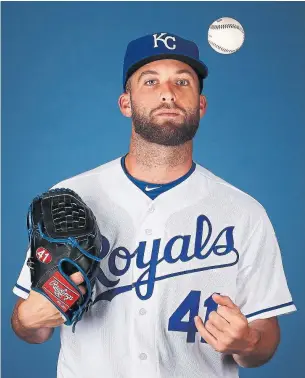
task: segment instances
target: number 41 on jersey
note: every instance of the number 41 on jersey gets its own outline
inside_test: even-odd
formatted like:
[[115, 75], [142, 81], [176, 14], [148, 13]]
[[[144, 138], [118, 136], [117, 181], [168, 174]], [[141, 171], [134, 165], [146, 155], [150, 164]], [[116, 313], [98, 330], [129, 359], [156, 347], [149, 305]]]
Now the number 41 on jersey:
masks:
[[[199, 314], [200, 299], [201, 293], [200, 291], [191, 291], [174, 312], [169, 319], [168, 330], [170, 331], [187, 332], [187, 343], [195, 343], [195, 336], [198, 331], [195, 325], [194, 318], [196, 316]], [[217, 305], [212, 298], [211, 294], [204, 302], [204, 307], [206, 307], [206, 313], [204, 323], [205, 324], [208, 319], [210, 313], [217, 310]], [[189, 317], [188, 321], [182, 321], [183, 317], [189, 312]], [[206, 342], [201, 336], [201, 342], [206, 344]]]

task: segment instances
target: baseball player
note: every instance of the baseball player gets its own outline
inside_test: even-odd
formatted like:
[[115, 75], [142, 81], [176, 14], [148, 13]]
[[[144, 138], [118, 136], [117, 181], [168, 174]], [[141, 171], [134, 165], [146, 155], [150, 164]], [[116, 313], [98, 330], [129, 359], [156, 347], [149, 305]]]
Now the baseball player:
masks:
[[[238, 367], [256, 367], [270, 360], [279, 344], [280, 334], [277, 316], [296, 311], [286, 280], [279, 247], [273, 227], [263, 206], [252, 197], [226, 182], [195, 162], [192, 157], [192, 142], [207, 107], [206, 97], [202, 95], [203, 83], [208, 73], [206, 65], [199, 59], [199, 51], [195, 43], [169, 33], [156, 33], [131, 41], [127, 47], [123, 70], [123, 92], [119, 99], [121, 113], [132, 120], [130, 148], [126, 155], [59, 183], [53, 188], [69, 188], [79, 194], [95, 214], [100, 230], [109, 242], [101, 262], [91, 306], [77, 325], [75, 333], [66, 325], [58, 310], [42, 295], [31, 290], [30, 272], [25, 262], [13, 292], [19, 297], [12, 316], [12, 325], [16, 334], [29, 343], [43, 343], [51, 337], [55, 327], [60, 326], [61, 345], [57, 371], [57, 378], [195, 378], [238, 377]], [[73, 279], [81, 288], [82, 276], [76, 272]]]

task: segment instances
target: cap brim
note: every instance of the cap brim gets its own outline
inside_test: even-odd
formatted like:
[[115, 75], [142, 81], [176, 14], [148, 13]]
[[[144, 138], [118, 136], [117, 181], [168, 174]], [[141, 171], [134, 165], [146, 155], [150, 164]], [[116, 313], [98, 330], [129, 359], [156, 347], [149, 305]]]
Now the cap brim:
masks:
[[181, 61], [191, 66], [200, 78], [205, 79], [208, 75], [208, 69], [206, 65], [202, 62], [198, 60], [190, 58], [190, 57], [182, 55], [174, 54], [160, 54], [158, 55], [150, 56], [139, 61], [135, 64], [130, 67], [128, 71], [126, 76], [126, 80], [124, 84], [125, 86], [129, 77], [136, 71], [141, 67], [144, 65], [154, 61], [166, 59], [172, 59]]

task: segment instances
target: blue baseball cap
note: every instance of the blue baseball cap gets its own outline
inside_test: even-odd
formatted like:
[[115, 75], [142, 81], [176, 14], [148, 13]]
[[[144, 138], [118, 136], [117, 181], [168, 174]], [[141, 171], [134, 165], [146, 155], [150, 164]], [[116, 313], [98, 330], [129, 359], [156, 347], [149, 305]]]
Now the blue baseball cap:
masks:
[[132, 74], [144, 65], [157, 60], [166, 59], [172, 59], [181, 61], [192, 67], [197, 74], [200, 82], [200, 92], [202, 91], [203, 81], [208, 75], [208, 68], [199, 58], [199, 50], [197, 45], [193, 41], [187, 40], [173, 34], [164, 32], [144, 36], [134, 40], [129, 43], [125, 54], [123, 70], [123, 89], [125, 92], [127, 81]]

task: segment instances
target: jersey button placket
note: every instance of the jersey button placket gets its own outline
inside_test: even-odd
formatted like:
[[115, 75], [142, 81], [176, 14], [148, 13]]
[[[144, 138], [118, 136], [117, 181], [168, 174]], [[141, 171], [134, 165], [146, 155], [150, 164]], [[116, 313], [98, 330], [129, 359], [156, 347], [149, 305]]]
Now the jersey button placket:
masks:
[[[155, 378], [154, 373], [156, 369], [155, 353], [154, 348], [155, 343], [154, 340], [155, 336], [154, 329], [155, 329], [154, 320], [150, 319], [150, 309], [149, 300], [143, 300], [138, 297], [134, 289], [134, 293], [132, 307], [134, 315], [133, 334], [133, 349], [136, 353], [132, 355], [134, 360], [133, 378], [138, 378], [142, 377], [151, 378]], [[143, 258], [143, 263], [148, 263], [149, 257], [151, 256], [153, 244], [153, 240], [158, 238], [158, 236], [155, 232], [155, 208], [150, 206], [147, 210], [145, 219], [144, 217], [139, 234], [138, 232], [138, 243], [143, 242], [145, 243], [145, 250], [140, 253], [140, 262]], [[133, 282], [137, 282], [137, 280], [147, 268], [139, 268], [136, 262], [138, 258], [135, 258], [132, 266], [134, 279]], [[138, 289], [144, 294], [146, 290], [145, 283]], [[154, 372], [151, 376], [149, 372]], [[141, 255], [144, 251], [144, 256]]]

